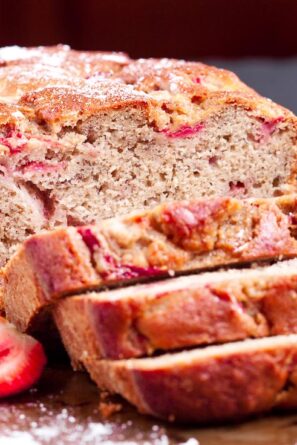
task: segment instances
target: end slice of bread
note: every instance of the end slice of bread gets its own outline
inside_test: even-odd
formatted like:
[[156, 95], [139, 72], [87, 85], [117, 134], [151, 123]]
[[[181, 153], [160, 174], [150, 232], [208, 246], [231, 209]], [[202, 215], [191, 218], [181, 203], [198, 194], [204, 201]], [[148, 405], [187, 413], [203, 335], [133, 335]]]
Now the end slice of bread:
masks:
[[171, 279], [104, 292], [84, 294], [66, 298], [56, 304], [53, 309], [54, 318], [64, 344], [76, 369], [89, 358], [97, 359], [101, 358], [118, 359], [144, 356], [163, 351], [210, 344], [223, 343], [243, 339], [297, 333], [297, 259], [266, 266], [250, 269], [219, 271]]
[[291, 335], [243, 341], [184, 352], [162, 355], [158, 357], [115, 361], [90, 359], [86, 363], [91, 376], [100, 388], [119, 394], [135, 405], [140, 412], [171, 421], [202, 424], [243, 419], [249, 416], [269, 411], [273, 408], [297, 408], [297, 335]]

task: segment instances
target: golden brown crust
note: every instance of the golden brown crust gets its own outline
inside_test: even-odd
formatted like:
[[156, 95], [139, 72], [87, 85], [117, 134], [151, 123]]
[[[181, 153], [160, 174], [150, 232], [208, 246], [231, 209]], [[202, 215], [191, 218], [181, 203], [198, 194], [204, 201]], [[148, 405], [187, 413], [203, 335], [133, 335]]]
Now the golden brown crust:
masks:
[[[76, 121], [83, 116], [87, 117], [104, 109], [111, 109], [129, 106], [137, 108], [141, 104], [147, 102], [147, 98], [132, 88], [117, 80], [106, 83], [100, 81], [113, 75], [129, 62], [128, 56], [123, 53], [105, 52], [77, 51], [71, 49], [65, 44], [52, 47], [41, 47], [31, 48], [9, 47], [0, 49], [0, 101], [13, 103], [20, 106], [29, 119], [47, 121], [51, 123], [58, 120], [67, 125], [76, 117]], [[73, 89], [69, 89], [72, 85]]]
[[[104, 221], [99, 225], [76, 228], [66, 228], [33, 236], [25, 241], [23, 245], [4, 269], [4, 299], [8, 318], [13, 321], [21, 318], [22, 307], [15, 302], [31, 298], [26, 286], [22, 285], [21, 271], [24, 264], [34, 272], [35, 285], [43, 297], [31, 315], [25, 318], [21, 328], [26, 330], [41, 307], [52, 302], [61, 296], [103, 286], [130, 282], [169, 275], [170, 271], [179, 272], [193, 271], [220, 266], [270, 259], [289, 258], [297, 255], [297, 241], [294, 234], [296, 222], [294, 218], [297, 203], [295, 195], [274, 199], [247, 199], [223, 198], [203, 199], [191, 202], [179, 202], [160, 205], [153, 209], [134, 213], [125, 217]], [[20, 282], [16, 295], [15, 282]]]
[[75, 125], [79, 119], [83, 119], [109, 109], [118, 109], [127, 107], [142, 108], [147, 108], [147, 99], [145, 95], [119, 82], [113, 82], [109, 80], [96, 79], [96, 81], [86, 81], [80, 85], [76, 86], [52, 87], [44, 88], [38, 91], [34, 91], [23, 96], [20, 102], [21, 105], [31, 107], [37, 120], [51, 124], [56, 123], [71, 125]]
[[23, 113], [21, 112], [20, 108], [12, 104], [8, 104], [0, 103], [0, 125], [2, 125], [6, 126], [7, 124], [14, 125], [18, 125], [25, 117]]
[[[60, 45], [55, 47], [22, 48], [16, 47], [0, 49], [0, 97], [2, 100], [17, 103], [19, 98], [28, 93], [48, 87], [79, 86], [82, 88], [82, 98], [84, 94], [85, 81], [94, 78], [103, 78], [108, 77], [122, 68], [129, 61], [128, 57], [121, 53], [95, 52], [81, 52], [72, 50], [67, 46]], [[49, 101], [48, 105], [49, 109], [51, 105]]]
[[[152, 59], [132, 61], [123, 53], [92, 52], [83, 52], [72, 50], [67, 46], [59, 45], [55, 47], [22, 48], [16, 47], [0, 49], [0, 89], [2, 101], [23, 104], [30, 105], [29, 118], [64, 125], [74, 125], [75, 119], [84, 119], [105, 109], [128, 107], [132, 108], [149, 104], [148, 123], [156, 127], [158, 131], [170, 128], [174, 130], [184, 125], [192, 126], [206, 120], [208, 116], [219, 113], [230, 106], [239, 107], [253, 113], [261, 120], [282, 119], [284, 124], [296, 126], [296, 118], [287, 110], [260, 96], [253, 90], [240, 81], [234, 73], [199, 63], [165, 59], [158, 60]], [[99, 82], [108, 78], [111, 83]]]
[[[171, 421], [200, 423], [236, 420], [270, 410], [275, 407], [285, 407], [296, 408], [297, 404], [296, 391], [297, 335], [291, 335], [245, 341], [218, 346], [213, 346], [203, 349], [152, 358], [115, 361], [99, 360], [86, 360], [88, 370], [99, 387], [120, 394], [136, 406], [140, 412], [148, 414]], [[287, 389], [291, 384], [291, 389]]]
[[184, 124], [192, 125], [196, 122], [204, 122], [209, 115], [215, 114], [229, 106], [239, 107], [251, 112], [263, 120], [277, 118], [285, 119], [290, 118], [296, 123], [294, 115], [287, 110], [268, 99], [262, 97], [246, 85], [232, 72], [198, 63], [166, 59], [157, 60], [153, 59], [142, 59], [129, 63], [120, 73], [116, 75], [139, 90], [147, 93], [152, 101], [150, 117], [151, 121], [161, 128], [165, 125], [166, 119], [164, 113], [170, 113], [174, 128]]
[[252, 89], [248, 87], [232, 72], [222, 69], [196, 62], [188, 62], [181, 60], [165, 59], [141, 59], [131, 62], [122, 70], [120, 75], [122, 79], [128, 83], [133, 84], [138, 88], [147, 92], [165, 90], [169, 91], [175, 94], [176, 92], [193, 93], [200, 91], [240, 91], [244, 92], [255, 93]]

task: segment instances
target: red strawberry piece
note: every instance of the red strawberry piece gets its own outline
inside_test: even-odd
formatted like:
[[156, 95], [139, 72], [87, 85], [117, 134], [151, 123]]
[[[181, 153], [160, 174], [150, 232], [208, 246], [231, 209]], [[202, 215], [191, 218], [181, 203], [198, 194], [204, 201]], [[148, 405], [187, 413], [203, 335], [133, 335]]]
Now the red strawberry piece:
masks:
[[29, 388], [39, 379], [46, 363], [46, 357], [42, 345], [35, 339], [27, 335], [19, 333], [14, 326], [0, 317], [0, 397], [5, 397], [16, 394]]

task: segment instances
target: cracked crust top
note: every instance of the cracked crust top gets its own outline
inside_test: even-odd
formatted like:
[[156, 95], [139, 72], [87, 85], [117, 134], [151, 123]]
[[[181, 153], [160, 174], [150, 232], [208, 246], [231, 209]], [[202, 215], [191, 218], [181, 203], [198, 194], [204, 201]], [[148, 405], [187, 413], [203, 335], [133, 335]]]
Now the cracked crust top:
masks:
[[214, 113], [231, 105], [240, 107], [253, 112], [261, 119], [280, 119], [297, 124], [294, 115], [284, 108], [260, 96], [253, 90], [240, 81], [234, 73], [199, 63], [167, 59], [141, 59], [134, 61], [123, 53], [93, 52], [74, 51], [64, 44], [53, 47], [22, 48], [14, 46], [0, 49], [0, 102], [13, 105], [31, 119], [50, 124], [54, 123], [74, 125], [78, 119], [84, 119], [103, 110], [125, 107], [134, 107], [145, 106], [148, 110], [148, 122], [159, 130], [174, 129], [187, 125], [195, 125], [204, 120], [208, 114]]
[[204, 120], [206, 115], [229, 105], [236, 105], [250, 111], [255, 111], [259, 118], [277, 118], [281, 116], [285, 119], [293, 116], [292, 113], [268, 99], [264, 98], [242, 82], [233, 72], [200, 63], [188, 62], [181, 60], [163, 59], [159, 60], [153, 59], [140, 59], [130, 63], [123, 68], [120, 74], [121, 78], [126, 82], [134, 85], [136, 89], [146, 92], [155, 105], [152, 115], [153, 120], [160, 126], [165, 125], [166, 119], [165, 113], [173, 114], [176, 126]]
[[135, 90], [130, 86], [117, 81], [113, 81], [99, 78], [95, 81], [89, 80], [76, 84], [44, 88], [40, 90], [30, 92], [22, 97], [20, 103], [25, 106], [32, 108], [33, 113], [38, 121], [43, 121], [50, 124], [55, 123], [67, 123], [67, 125], [75, 125], [79, 119], [84, 119], [101, 111], [112, 109], [117, 109], [129, 106], [135, 107], [146, 107], [148, 102], [146, 96], [142, 93]]

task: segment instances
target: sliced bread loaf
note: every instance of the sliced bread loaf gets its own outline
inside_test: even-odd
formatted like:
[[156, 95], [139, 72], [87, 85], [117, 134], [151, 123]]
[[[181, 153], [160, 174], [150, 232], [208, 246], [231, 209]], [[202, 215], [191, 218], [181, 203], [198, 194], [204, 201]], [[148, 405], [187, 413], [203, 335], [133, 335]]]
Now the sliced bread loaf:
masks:
[[74, 228], [64, 228], [33, 236], [26, 240], [4, 269], [3, 274], [4, 281], [3, 298], [7, 318], [24, 331], [34, 324], [34, 320], [41, 310], [61, 297], [105, 286], [111, 286], [186, 272], [191, 272], [209, 268], [262, 260], [274, 260], [296, 256], [297, 252], [296, 229], [295, 231], [297, 199], [295, 195], [271, 199], [208, 198], [190, 202], [180, 202], [163, 204], [151, 210], [137, 212], [125, 217], [102, 221], [99, 225]]

